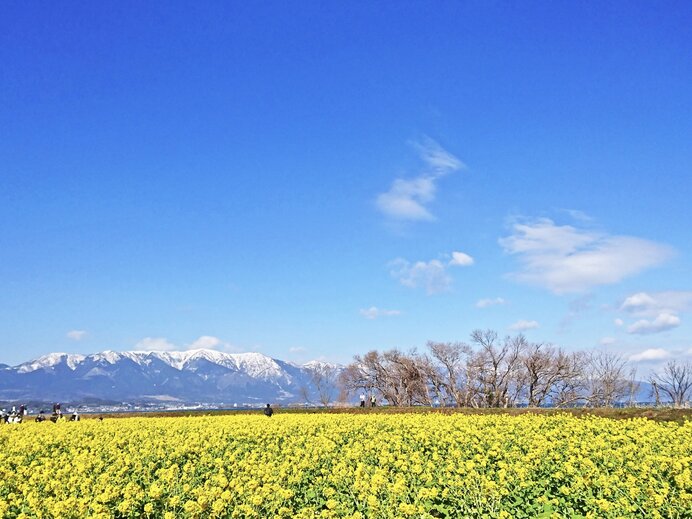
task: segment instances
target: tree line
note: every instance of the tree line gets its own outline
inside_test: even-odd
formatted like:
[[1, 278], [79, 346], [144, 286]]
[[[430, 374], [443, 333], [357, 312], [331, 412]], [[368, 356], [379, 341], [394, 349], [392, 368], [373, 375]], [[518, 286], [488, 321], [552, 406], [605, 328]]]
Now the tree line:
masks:
[[[397, 349], [381, 352], [374, 350], [362, 355], [356, 355], [353, 361], [338, 372], [317, 374], [321, 403], [327, 405], [334, 390], [340, 389], [343, 396], [364, 392], [375, 394], [392, 406], [434, 405], [481, 408], [505, 408], [519, 405], [564, 407], [574, 406], [608, 407], [618, 403], [633, 404], [640, 384], [636, 379], [636, 372], [619, 354], [603, 351], [586, 351], [568, 352], [551, 344], [530, 342], [522, 335], [500, 337], [494, 330], [474, 330], [468, 342], [428, 342], [425, 351], [403, 352]], [[685, 405], [692, 391], [692, 364], [670, 361], [661, 372], [650, 377], [656, 403], [660, 403], [662, 396], [677, 406]]]

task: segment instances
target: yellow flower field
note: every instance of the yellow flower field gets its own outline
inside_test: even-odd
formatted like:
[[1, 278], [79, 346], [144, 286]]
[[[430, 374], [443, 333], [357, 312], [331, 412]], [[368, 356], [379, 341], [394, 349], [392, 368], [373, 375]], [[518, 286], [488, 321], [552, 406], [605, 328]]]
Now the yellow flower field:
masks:
[[0, 517], [299, 517], [403, 518], [413, 517], [692, 517], [692, 424], [659, 423], [642, 419], [619, 421], [601, 418], [580, 419], [567, 416], [474, 416], [427, 414], [360, 415], [278, 414], [269, 419], [259, 414], [185, 418], [135, 418], [99, 421], [29, 423], [0, 427]]

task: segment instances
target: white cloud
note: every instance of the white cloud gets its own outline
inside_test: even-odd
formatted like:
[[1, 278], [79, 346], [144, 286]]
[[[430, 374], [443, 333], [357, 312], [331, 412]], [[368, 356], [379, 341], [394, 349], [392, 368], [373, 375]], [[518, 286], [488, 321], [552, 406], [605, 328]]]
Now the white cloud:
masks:
[[72, 340], [79, 341], [86, 337], [87, 333], [87, 331], [81, 330], [72, 330], [68, 332], [67, 331], [66, 337]]
[[444, 292], [450, 289], [452, 282], [452, 278], [448, 275], [445, 264], [438, 260], [431, 260], [427, 262], [421, 261], [411, 263], [405, 259], [399, 258], [390, 263], [390, 274], [400, 282], [404, 286], [411, 288], [424, 288], [428, 295]]
[[241, 352], [245, 350], [230, 343], [224, 341], [217, 337], [203, 335], [188, 345], [187, 345], [186, 349], [190, 350], [199, 349], [209, 349], [227, 352], [228, 353], [232, 353]]
[[524, 331], [532, 329], [535, 329], [539, 327], [539, 323], [534, 320], [529, 321], [527, 320], [520, 320], [509, 326], [510, 330], [519, 331]]
[[425, 171], [417, 177], [409, 179], [396, 179], [389, 190], [377, 197], [376, 204], [379, 210], [390, 218], [397, 220], [422, 221], [435, 219], [426, 206], [434, 200], [437, 188], [436, 183], [439, 178], [463, 167], [461, 161], [445, 150], [432, 139], [427, 138], [421, 143], [414, 144], [426, 166]]
[[600, 341], [600, 345], [605, 346], [611, 345], [616, 343], [617, 342], [615, 338], [611, 337], [603, 337]]
[[228, 352], [239, 352], [243, 350], [223, 341], [217, 337], [211, 336], [203, 335], [184, 347], [180, 347], [164, 338], [158, 337], [147, 337], [140, 340], [135, 346], [135, 350], [148, 351], [175, 351], [186, 350], [209, 349]]
[[594, 286], [616, 283], [627, 277], [640, 273], [644, 270], [661, 264], [672, 256], [673, 250], [669, 246], [630, 236], [620, 236], [584, 229], [579, 229], [568, 225], [558, 226], [551, 219], [544, 218], [516, 224], [512, 225], [512, 235], [499, 239], [499, 244], [509, 253], [518, 256], [522, 269], [512, 275], [518, 281], [543, 287], [557, 294], [585, 291]]
[[643, 351], [639, 353], [631, 355], [629, 358], [630, 361], [638, 362], [643, 361], [653, 361], [665, 359], [671, 356], [669, 352], [663, 349], [659, 348], [651, 348]]
[[623, 302], [620, 308], [622, 310], [634, 313], [657, 305], [656, 301], [649, 295], [647, 293], [641, 292], [627, 297]]
[[680, 325], [681, 321], [679, 317], [673, 314], [667, 313], [660, 313], [653, 321], [645, 319], [642, 319], [637, 321], [628, 327], [627, 332], [633, 334], [650, 334], [662, 332], [676, 327]]
[[481, 299], [476, 302], [475, 306], [479, 308], [485, 308], [491, 306], [498, 305], [502, 305], [506, 304], [506, 300], [500, 297], [495, 298], [489, 298]]
[[394, 219], [419, 221], [426, 220], [434, 220], [434, 218], [425, 205], [434, 199], [436, 187], [434, 177], [421, 177], [410, 180], [396, 179], [389, 191], [378, 196], [376, 203], [381, 212]]
[[164, 338], [145, 337], [138, 342], [135, 346], [135, 349], [143, 351], [171, 351], [176, 350], [176, 346]]
[[624, 325], [624, 321], [622, 319], [618, 318], [617, 317], [614, 321], [615, 326], [620, 327]]
[[620, 306], [620, 310], [637, 316], [652, 317], [662, 313], [676, 314], [680, 312], [689, 311], [692, 307], [692, 291], [666, 291], [651, 293], [641, 292], [628, 296]]
[[200, 337], [187, 346], [189, 350], [197, 349], [217, 349], [218, 346], [223, 345], [222, 341], [218, 338], [213, 336], [200, 336]]
[[302, 347], [290, 347], [289, 350], [290, 353], [303, 353], [307, 351], [306, 348]]
[[452, 258], [449, 262], [449, 266], [469, 266], [474, 264], [474, 259], [469, 255], [465, 253], [456, 251], [452, 253]]
[[367, 309], [361, 309], [360, 314], [367, 319], [372, 320], [379, 318], [377, 317], [394, 316], [398, 316], [401, 312], [397, 310], [393, 310], [379, 309], [374, 306]]

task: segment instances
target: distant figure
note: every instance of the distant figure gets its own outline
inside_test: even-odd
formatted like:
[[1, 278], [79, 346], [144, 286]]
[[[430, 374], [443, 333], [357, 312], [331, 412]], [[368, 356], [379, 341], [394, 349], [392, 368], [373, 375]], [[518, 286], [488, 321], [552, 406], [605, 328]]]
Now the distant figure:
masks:
[[365, 406], [366, 397], [365, 393], [361, 393], [360, 396], [360, 407], [364, 408]]
[[80, 419], [80, 417], [77, 411], [75, 410], [72, 414], [70, 418], [70, 421], [79, 421]]
[[23, 419], [23, 417], [16, 408], [17, 407], [13, 406], [11, 411], [8, 416], [4, 418], [5, 423], [9, 423], [18, 424], [22, 423]]
[[264, 412], [265, 416], [270, 417], [273, 415], [273, 410], [270, 405], [271, 404], [267, 404], [265, 410], [264, 408]]
[[99, 416], [99, 421], [103, 421], [104, 417], [103, 419], [103, 416]]
[[376, 405], [376, 398], [374, 394], [372, 394], [371, 397], [370, 401], [371, 403], [371, 407], [375, 407]]

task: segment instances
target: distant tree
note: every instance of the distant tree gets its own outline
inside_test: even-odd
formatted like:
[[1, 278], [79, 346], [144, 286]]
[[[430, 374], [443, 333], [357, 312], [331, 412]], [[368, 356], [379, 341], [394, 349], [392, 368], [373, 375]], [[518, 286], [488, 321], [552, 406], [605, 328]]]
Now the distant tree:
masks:
[[655, 405], [656, 407], [660, 406], [661, 402], [660, 397], [660, 393], [657, 381], [655, 379], [651, 380], [652, 390], [653, 395], [655, 399]]
[[362, 356], [358, 355], [354, 356], [354, 361], [350, 364], [346, 366], [340, 375], [339, 381], [344, 390], [350, 394], [354, 394], [361, 391], [372, 394], [378, 392], [383, 395], [389, 395], [385, 397], [391, 405], [399, 405], [395, 395], [389, 390], [390, 382], [390, 376], [387, 372], [387, 368], [382, 355], [374, 349]]
[[587, 405], [594, 407], [610, 407], [618, 401], [622, 401], [628, 392], [628, 383], [626, 375], [626, 362], [620, 355], [603, 351], [594, 351], [588, 355], [585, 367], [585, 377], [587, 381]]
[[476, 388], [484, 407], [507, 407], [515, 405], [517, 399], [523, 388], [524, 382], [521, 371], [521, 356], [527, 345], [526, 339], [521, 335], [500, 340], [496, 332], [491, 330], [474, 330], [471, 335], [472, 344], [478, 347], [478, 351], [470, 358], [470, 364], [474, 373], [478, 378]]
[[395, 394], [397, 405], [411, 406], [419, 404], [426, 405], [432, 405], [430, 386], [430, 372], [426, 358], [418, 355], [415, 350], [407, 355], [395, 349], [384, 352], [383, 357], [388, 372], [386, 392], [382, 392], [389, 402], [387, 392]]
[[355, 355], [353, 362], [344, 369], [339, 378], [342, 388], [351, 394], [363, 391], [372, 395], [377, 394], [389, 404], [393, 406], [430, 405], [435, 392], [433, 384], [435, 374], [428, 358], [413, 351], [407, 354], [395, 349], [382, 352], [371, 351], [362, 356]]
[[458, 407], [468, 406], [470, 402], [470, 386], [468, 376], [467, 363], [472, 349], [466, 344], [457, 342], [453, 343], [434, 342], [430, 341], [427, 346], [431, 356], [429, 361], [431, 369], [430, 377], [432, 385], [442, 405], [453, 404]]
[[309, 387], [306, 385], [301, 385], [299, 388], [299, 394], [304, 403], [308, 405], [311, 403], [310, 392]]
[[[569, 383], [582, 375], [581, 371], [576, 369], [578, 365], [573, 356], [564, 352], [559, 348], [541, 343], [532, 343], [527, 345], [522, 356], [522, 362], [525, 373], [525, 388], [528, 407], [538, 407], [550, 401], [555, 403], [561, 388], [569, 387]], [[567, 396], [563, 391], [562, 396]]]
[[338, 369], [334, 366], [327, 364], [320, 363], [315, 365], [311, 369], [311, 381], [317, 392], [319, 402], [325, 407], [329, 406], [337, 393]]
[[682, 363], [674, 360], [667, 363], [661, 372], [652, 377], [651, 382], [655, 389], [662, 392], [669, 397], [675, 407], [680, 407], [689, 400], [692, 389], [692, 363], [688, 362]]
[[629, 407], [633, 407], [635, 403], [635, 395], [639, 390], [640, 386], [640, 382], [636, 380], [637, 371], [634, 366], [630, 371], [630, 375], [628, 385], [628, 390], [629, 394], [628, 405]]

